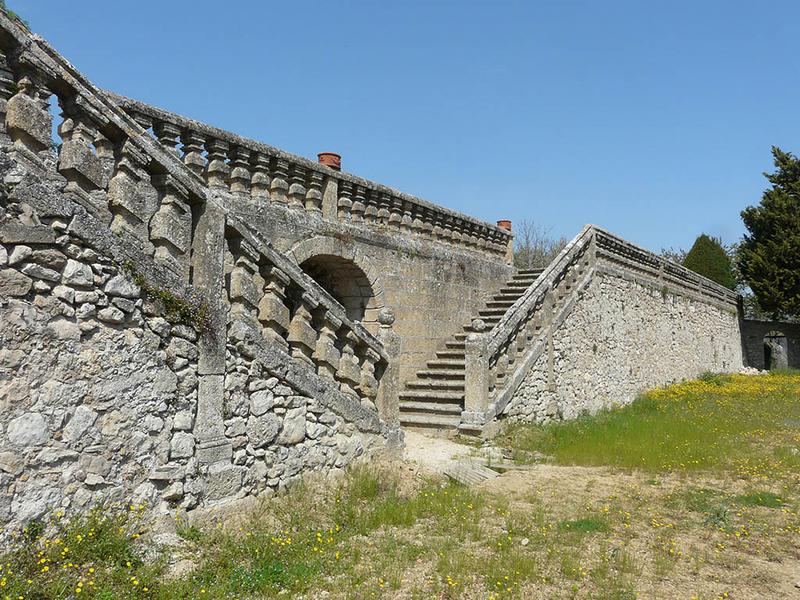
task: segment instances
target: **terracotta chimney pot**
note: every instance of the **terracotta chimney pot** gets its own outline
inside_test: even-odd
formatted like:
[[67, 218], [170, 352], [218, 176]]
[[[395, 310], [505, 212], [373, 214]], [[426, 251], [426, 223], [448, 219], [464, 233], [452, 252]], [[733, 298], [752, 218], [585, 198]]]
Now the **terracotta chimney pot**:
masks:
[[332, 169], [339, 171], [341, 170], [341, 155], [331, 152], [323, 152], [318, 154], [318, 162]]
[[508, 231], [512, 231], [512, 221], [510, 220], [498, 220], [497, 222], [497, 226], [502, 229], [504, 229]]

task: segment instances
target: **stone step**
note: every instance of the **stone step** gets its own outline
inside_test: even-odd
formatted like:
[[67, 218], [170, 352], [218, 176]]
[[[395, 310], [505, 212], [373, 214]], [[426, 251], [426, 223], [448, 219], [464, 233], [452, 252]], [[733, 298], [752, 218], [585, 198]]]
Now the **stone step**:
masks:
[[421, 401], [408, 401], [400, 400], [399, 407], [401, 412], [409, 413], [420, 412], [424, 413], [451, 414], [460, 415], [463, 410], [461, 404], [451, 403], [441, 403]]
[[417, 372], [417, 379], [434, 379], [463, 380], [465, 376], [464, 370], [450, 369], [425, 369]]
[[424, 379], [426, 380], [413, 380], [406, 383], [406, 387], [410, 390], [458, 390], [463, 394], [464, 388], [464, 381], [463, 380]]
[[478, 311], [479, 316], [485, 320], [485, 317], [489, 317], [500, 316], [504, 315], [507, 311], [507, 308], [503, 307], [497, 308], [488, 308], [482, 309]]
[[421, 427], [452, 428], [457, 428], [460, 422], [460, 415], [443, 415], [419, 413], [400, 413], [400, 420], [401, 424]]
[[447, 349], [457, 350], [464, 351], [465, 349], [465, 343], [463, 338], [461, 339], [449, 340], [444, 343]]
[[427, 362], [427, 367], [431, 369], [452, 369], [463, 370], [465, 367], [465, 360], [463, 357], [460, 359], [442, 359], [438, 358]]
[[510, 298], [509, 299], [499, 300], [491, 300], [486, 303], [486, 308], [489, 309], [496, 308], [500, 309], [501, 308], [506, 310], [512, 306], [517, 301]]
[[452, 349], [448, 348], [443, 350], [438, 350], [436, 353], [437, 358], [446, 359], [444, 360], [450, 359], [464, 361], [465, 355], [465, 350], [464, 347]]
[[487, 480], [498, 477], [499, 473], [482, 465], [465, 461], [455, 462], [445, 467], [444, 474], [464, 485], [477, 485]]
[[534, 275], [538, 277], [542, 273], [543, 273], [545, 269], [543, 268], [537, 268], [535, 269], [522, 269], [517, 271], [517, 274], [522, 275]]
[[463, 405], [464, 396], [463, 391], [455, 390], [434, 390], [424, 389], [422, 390], [407, 390], [400, 393], [398, 397], [402, 400], [419, 401], [441, 402], [445, 403]]

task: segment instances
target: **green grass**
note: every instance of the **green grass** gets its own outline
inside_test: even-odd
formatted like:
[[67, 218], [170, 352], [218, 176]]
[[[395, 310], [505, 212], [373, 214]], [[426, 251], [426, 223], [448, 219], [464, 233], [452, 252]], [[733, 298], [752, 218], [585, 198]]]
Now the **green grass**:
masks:
[[785, 476], [800, 467], [800, 457], [789, 451], [798, 429], [791, 424], [800, 421], [800, 377], [791, 371], [759, 376], [704, 374], [701, 379], [645, 393], [630, 405], [569, 421], [540, 426], [521, 424], [509, 427], [502, 436], [502, 443], [518, 451], [518, 458], [524, 461], [525, 452], [539, 452], [553, 456], [556, 463], [641, 469], [653, 472], [703, 470], [707, 469], [768, 477]]
[[765, 491], [759, 491], [737, 496], [736, 501], [740, 504], [746, 506], [757, 506], [771, 508], [779, 508], [783, 506], [784, 502], [779, 496], [771, 492]]
[[563, 520], [558, 523], [558, 527], [560, 531], [582, 534], [586, 534], [600, 532], [609, 532], [609, 524], [603, 519], [595, 517], [588, 517], [574, 520]]

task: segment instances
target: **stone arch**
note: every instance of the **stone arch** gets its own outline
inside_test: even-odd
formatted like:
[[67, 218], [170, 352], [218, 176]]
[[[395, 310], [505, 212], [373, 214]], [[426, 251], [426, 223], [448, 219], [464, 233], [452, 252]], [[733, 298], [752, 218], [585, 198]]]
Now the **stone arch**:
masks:
[[352, 242], [324, 236], [319, 236], [295, 243], [286, 254], [301, 268], [344, 306], [350, 319], [356, 321], [360, 321], [374, 334], [377, 330], [378, 313], [385, 305], [384, 291], [378, 275], [378, 269], [372, 260], [361, 252]]

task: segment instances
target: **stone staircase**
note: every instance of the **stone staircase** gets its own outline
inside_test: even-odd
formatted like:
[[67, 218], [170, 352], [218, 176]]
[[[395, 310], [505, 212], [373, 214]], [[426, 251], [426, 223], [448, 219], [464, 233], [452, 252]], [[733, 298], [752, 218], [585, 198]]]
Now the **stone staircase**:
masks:
[[[463, 331], [452, 336], [436, 354], [436, 358], [427, 362], [426, 368], [418, 371], [414, 379], [405, 383], [405, 388], [399, 395], [400, 422], [402, 426], [446, 432], [458, 430], [464, 405], [465, 381], [465, 340], [471, 329], [471, 323], [463, 326]], [[486, 304], [473, 319], [480, 319], [485, 323], [487, 331], [494, 327], [530, 285], [534, 283], [544, 269], [519, 270]]]

